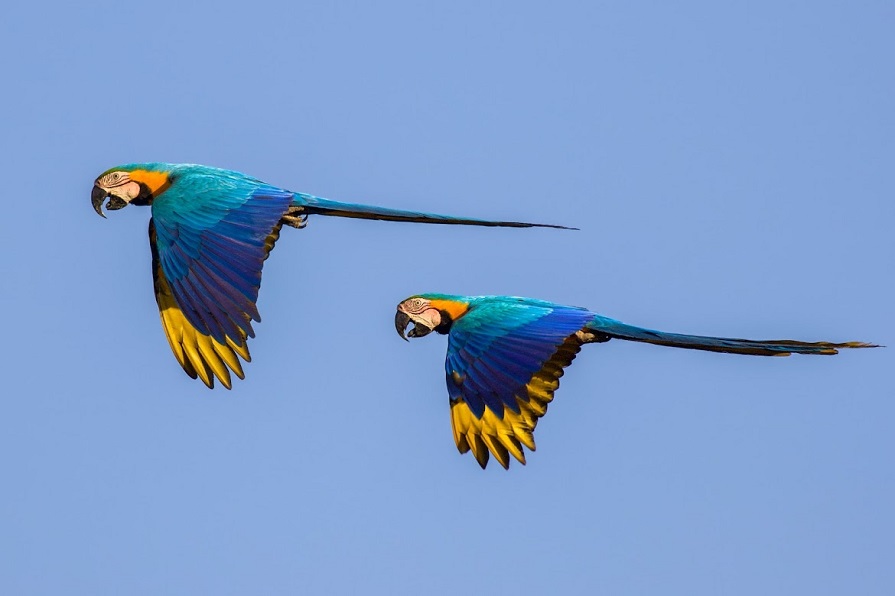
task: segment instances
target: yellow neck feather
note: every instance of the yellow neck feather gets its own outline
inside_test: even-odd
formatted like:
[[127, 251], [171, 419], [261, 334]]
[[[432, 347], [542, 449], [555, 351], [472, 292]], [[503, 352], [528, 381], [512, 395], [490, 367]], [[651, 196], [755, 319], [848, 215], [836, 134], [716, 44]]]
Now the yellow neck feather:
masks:
[[170, 183], [168, 174], [164, 172], [154, 172], [143, 170], [135, 170], [129, 173], [130, 180], [146, 185], [150, 190], [153, 196], [157, 196], [166, 190]]
[[452, 320], [456, 320], [464, 315], [468, 309], [468, 303], [464, 302], [434, 299], [430, 301], [430, 306], [437, 309], [448, 313]]

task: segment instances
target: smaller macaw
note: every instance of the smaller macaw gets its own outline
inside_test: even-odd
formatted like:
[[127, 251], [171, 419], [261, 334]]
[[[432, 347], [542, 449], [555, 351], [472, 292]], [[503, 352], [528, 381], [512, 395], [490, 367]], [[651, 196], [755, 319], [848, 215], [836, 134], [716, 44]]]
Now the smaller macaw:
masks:
[[[483, 470], [489, 461], [489, 450], [505, 469], [509, 467], [509, 454], [525, 465], [523, 446], [535, 451], [533, 433], [539, 418], [543, 416], [557, 389], [564, 368], [571, 364], [583, 344], [606, 342], [614, 338], [673, 347], [739, 354], [786, 357], [792, 353], [830, 355], [843, 348], [872, 348], [878, 345], [860, 342], [806, 342], [791, 340], [751, 340], [676, 334], [632, 326], [577, 307], [565, 306], [531, 298], [500, 296], [461, 296], [441, 294], [419, 294], [402, 301], [397, 307], [395, 326], [402, 339], [423, 337], [433, 331], [449, 336], [445, 366], [454, 440], [461, 454], [471, 450]], [[412, 324], [413, 328], [405, 335], [406, 328]]]
[[339, 202], [274, 186], [238, 172], [195, 164], [137, 163], [113, 167], [96, 178], [91, 194], [93, 209], [104, 218], [103, 202], [110, 211], [133, 205], [150, 206], [152, 215], [149, 230], [154, 288], [162, 325], [174, 355], [186, 373], [194, 379], [198, 377], [211, 389], [216, 377], [227, 389], [231, 386], [230, 370], [239, 378], [244, 377], [240, 359], [250, 361], [247, 339], [254, 336], [252, 321], [261, 321], [256, 305], [264, 262], [278, 239], [283, 226], [303, 228], [312, 214], [387, 221], [522, 228], [539, 227], [571, 229], [563, 226], [509, 221], [491, 221]]

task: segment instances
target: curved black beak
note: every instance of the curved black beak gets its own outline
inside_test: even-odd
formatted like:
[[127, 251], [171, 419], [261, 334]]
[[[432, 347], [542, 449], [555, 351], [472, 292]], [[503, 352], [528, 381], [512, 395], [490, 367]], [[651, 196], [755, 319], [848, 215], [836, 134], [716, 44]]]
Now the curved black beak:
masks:
[[101, 216], [105, 218], [106, 217], [102, 210], [102, 202], [107, 198], [106, 208], [109, 210], [118, 210], [127, 206], [128, 202], [106, 191], [96, 184], [91, 192], [91, 202], [96, 212]]
[[402, 311], [398, 310], [395, 316], [395, 327], [400, 337], [406, 341], [409, 341], [405, 334], [406, 327], [412, 322], [412, 320], [409, 315]]
[[[398, 310], [395, 316], [395, 326], [398, 333], [405, 341], [409, 341], [409, 338], [418, 338], [426, 336], [435, 329], [426, 325], [424, 321], [417, 319], [416, 320], [406, 313], [400, 310]], [[405, 335], [406, 327], [413, 322], [413, 328]]]
[[106, 191], [96, 184], [91, 193], [91, 202], [93, 207], [97, 214], [104, 218], [106, 217], [102, 209], [102, 202], [110, 195]]

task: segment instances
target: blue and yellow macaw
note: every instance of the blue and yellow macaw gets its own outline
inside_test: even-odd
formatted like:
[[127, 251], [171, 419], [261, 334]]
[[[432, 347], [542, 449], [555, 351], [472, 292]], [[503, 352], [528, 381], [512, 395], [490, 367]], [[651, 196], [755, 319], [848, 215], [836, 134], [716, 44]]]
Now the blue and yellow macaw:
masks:
[[391, 221], [485, 226], [565, 228], [552, 225], [472, 219], [338, 202], [273, 186], [238, 172], [190, 164], [144, 163], [124, 165], [109, 169], [96, 179], [91, 196], [92, 206], [104, 218], [103, 201], [110, 211], [130, 205], [151, 205], [149, 231], [155, 292], [163, 328], [176, 358], [189, 377], [200, 378], [210, 389], [216, 378], [229, 389], [231, 385], [230, 371], [244, 379], [240, 358], [251, 361], [246, 338], [255, 337], [251, 322], [261, 320], [256, 306], [263, 264], [279, 237], [283, 225], [304, 228], [310, 214]]
[[434, 332], [449, 335], [445, 366], [454, 440], [461, 454], [471, 450], [482, 469], [486, 467], [491, 453], [505, 469], [509, 467], [509, 454], [525, 465], [524, 447], [535, 451], [533, 433], [539, 418], [543, 416], [557, 389], [564, 368], [570, 365], [584, 344], [605, 342], [614, 338], [673, 347], [739, 354], [770, 356], [787, 356], [792, 353], [832, 355], [842, 348], [871, 348], [877, 345], [859, 342], [834, 343], [785, 340], [761, 341], [676, 334], [650, 330], [625, 324], [579, 307], [570, 307], [530, 298], [499, 296], [470, 297], [440, 294], [423, 294], [409, 297], [398, 305], [394, 323], [399, 335], [406, 340], [405, 331], [410, 324], [414, 325], [406, 336], [418, 338]]

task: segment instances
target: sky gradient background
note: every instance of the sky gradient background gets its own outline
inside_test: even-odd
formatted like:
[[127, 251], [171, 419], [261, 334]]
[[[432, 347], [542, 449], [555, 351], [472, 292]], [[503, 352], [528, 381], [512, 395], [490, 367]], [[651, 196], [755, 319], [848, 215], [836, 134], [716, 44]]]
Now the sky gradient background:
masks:
[[[895, 8], [891, 2], [701, 2], [463, 3], [428, 9], [413, 3], [96, 3], [8, 6], [0, 27], [3, 79], [0, 167], [7, 185], [6, 216], [0, 219], [0, 307], [5, 314], [0, 427], [0, 593], [7, 594], [789, 594], [895, 594], [894, 348], [824, 357], [754, 358], [676, 350], [616, 341], [583, 349], [537, 432], [538, 450], [524, 467], [481, 469], [453, 446], [443, 374], [444, 337], [404, 343], [393, 332], [394, 305], [417, 292], [527, 295], [582, 306], [631, 323], [672, 331], [745, 337], [875, 341], [893, 346], [895, 103]], [[92, 180], [114, 164], [153, 160], [202, 163], [244, 171], [274, 184], [340, 200], [479, 217], [530, 220], [578, 226], [582, 231], [467, 229], [313, 217], [305, 231], [287, 229], [266, 267], [247, 380], [211, 391], [181, 372], [161, 331], [152, 291], [146, 230], [149, 209], [129, 208], [101, 221], [88, 204]]]

